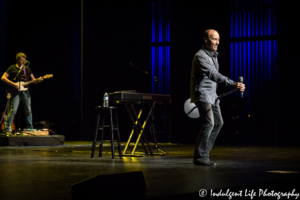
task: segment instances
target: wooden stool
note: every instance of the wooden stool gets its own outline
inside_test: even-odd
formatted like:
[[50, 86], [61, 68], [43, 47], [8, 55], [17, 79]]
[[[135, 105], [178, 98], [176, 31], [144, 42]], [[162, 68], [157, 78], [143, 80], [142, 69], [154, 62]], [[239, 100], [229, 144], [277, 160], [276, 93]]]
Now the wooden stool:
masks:
[[[100, 129], [102, 132], [99, 147], [99, 157], [102, 157], [103, 140], [104, 130], [105, 127], [109, 127], [110, 128], [111, 142], [112, 160], [113, 159], [115, 158], [114, 143], [114, 131], [117, 131], [118, 147], [119, 153], [119, 157], [122, 158], [121, 148], [120, 139], [119, 127], [118, 122], [117, 111], [118, 107], [113, 106], [105, 107], [100, 106], [96, 106], [96, 108], [95, 108], [97, 113], [96, 120], [96, 127], [95, 132], [93, 138], [93, 143], [92, 147], [91, 158], [94, 158], [94, 154], [95, 148], [98, 132]], [[107, 109], [109, 112], [109, 125], [104, 125], [104, 113]], [[100, 113], [102, 116], [102, 125], [99, 125], [100, 119]], [[114, 111], [115, 122], [115, 126], [114, 128], [113, 117], [113, 109]]]

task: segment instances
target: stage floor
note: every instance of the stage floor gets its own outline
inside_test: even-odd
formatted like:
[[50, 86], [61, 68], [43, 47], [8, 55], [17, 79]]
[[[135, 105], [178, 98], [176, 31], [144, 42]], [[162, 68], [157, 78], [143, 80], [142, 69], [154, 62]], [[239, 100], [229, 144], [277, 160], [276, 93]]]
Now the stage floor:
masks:
[[[208, 189], [207, 197], [214, 199], [221, 199], [217, 197], [211, 197], [212, 192], [226, 191], [228, 189], [232, 191], [242, 190], [243, 194], [253, 189], [258, 193], [252, 199], [258, 199], [259, 187], [264, 190], [271, 190], [271, 186], [280, 183], [275, 192], [293, 191], [299, 194], [300, 188], [298, 181], [300, 177], [300, 147], [261, 147], [239, 146], [215, 146], [211, 153], [211, 160], [216, 161], [217, 165], [213, 167], [205, 166], [196, 166], [192, 163], [193, 145], [187, 144], [159, 144], [159, 148], [167, 152], [166, 156], [125, 157], [120, 159], [117, 155], [115, 159], [111, 159], [110, 146], [108, 142], [104, 144], [103, 157], [91, 159], [91, 142], [65, 142], [64, 146], [46, 147], [0, 147], [0, 200], [22, 199], [26, 200], [51, 199], [71, 200], [71, 185], [94, 176], [99, 175], [139, 171], [143, 172], [146, 181], [147, 199], [181, 199], [185, 196], [189, 199], [199, 199], [199, 189]], [[251, 199], [249, 195], [245, 197], [232, 197], [232, 199]], [[274, 173], [269, 171], [282, 171], [291, 173]], [[98, 148], [94, 154], [98, 156]], [[269, 197], [269, 199], [277, 199], [277, 197]], [[143, 150], [140, 145], [137, 150]], [[122, 143], [122, 150], [126, 144]], [[281, 197], [282, 200], [288, 197]], [[288, 199], [295, 199], [294, 196]]]

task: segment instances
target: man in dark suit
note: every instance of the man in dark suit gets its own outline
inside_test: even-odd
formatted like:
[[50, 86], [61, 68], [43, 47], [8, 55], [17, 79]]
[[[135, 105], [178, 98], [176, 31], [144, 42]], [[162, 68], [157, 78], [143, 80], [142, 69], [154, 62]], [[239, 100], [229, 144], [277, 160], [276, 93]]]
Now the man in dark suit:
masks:
[[217, 31], [212, 29], [210, 29], [205, 31], [203, 36], [204, 42], [203, 46], [195, 55], [192, 62], [192, 67], [190, 83], [190, 89], [191, 103], [195, 103], [199, 111], [202, 123], [202, 127], [198, 136], [194, 153], [194, 157], [193, 161], [195, 165], [216, 165], [216, 163], [209, 160], [209, 152], [213, 146], [216, 138], [220, 130], [223, 125], [223, 121], [219, 104], [219, 100], [215, 102], [217, 96], [216, 92], [217, 84], [234, 87], [240, 91], [245, 91], [245, 85], [234, 81], [226, 77], [219, 73], [219, 65], [217, 59], [218, 54], [217, 49], [220, 41], [220, 37]]

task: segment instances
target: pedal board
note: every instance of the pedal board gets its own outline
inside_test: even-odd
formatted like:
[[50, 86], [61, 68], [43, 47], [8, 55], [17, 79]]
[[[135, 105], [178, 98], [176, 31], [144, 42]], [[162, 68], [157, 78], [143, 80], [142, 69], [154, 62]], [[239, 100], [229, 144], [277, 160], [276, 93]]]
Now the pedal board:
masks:
[[48, 130], [46, 131], [24, 131], [22, 132], [23, 136], [48, 136], [49, 135], [49, 131]]

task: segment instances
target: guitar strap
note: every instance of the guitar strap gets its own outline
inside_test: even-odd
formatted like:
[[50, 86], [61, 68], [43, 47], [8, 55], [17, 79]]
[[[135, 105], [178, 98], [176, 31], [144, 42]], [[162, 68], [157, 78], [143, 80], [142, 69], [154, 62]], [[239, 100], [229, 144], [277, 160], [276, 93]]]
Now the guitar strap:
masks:
[[24, 75], [25, 77], [25, 81], [27, 81], [26, 73], [26, 69], [25, 68], [27, 67], [23, 66]]

